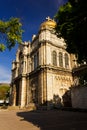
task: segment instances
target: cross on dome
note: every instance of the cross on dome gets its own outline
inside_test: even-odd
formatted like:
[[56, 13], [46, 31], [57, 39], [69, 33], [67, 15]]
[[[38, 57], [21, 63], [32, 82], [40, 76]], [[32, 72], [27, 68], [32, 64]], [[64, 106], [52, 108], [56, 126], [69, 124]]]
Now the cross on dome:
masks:
[[52, 20], [49, 16], [47, 18], [46, 16], [46, 20], [50, 21], [51, 20]]
[[54, 19], [52, 19], [48, 16], [47, 18], [46, 16], [46, 20], [51, 21], [55, 22], [54, 21]]
[[46, 16], [46, 20], [41, 24], [40, 29], [47, 28], [47, 27], [51, 28], [55, 28], [56, 24], [56, 22], [48, 16], [47, 18]]

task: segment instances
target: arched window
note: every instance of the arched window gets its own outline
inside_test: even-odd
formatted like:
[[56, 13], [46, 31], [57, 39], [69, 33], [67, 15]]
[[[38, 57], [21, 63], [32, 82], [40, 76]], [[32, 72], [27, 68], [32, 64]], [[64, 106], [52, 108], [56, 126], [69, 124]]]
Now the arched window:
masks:
[[39, 52], [37, 52], [34, 56], [34, 69], [38, 67], [37, 66], [39, 65]]
[[24, 64], [24, 60], [23, 53], [21, 51], [19, 54], [19, 73], [22, 73], [23, 72]]
[[67, 53], [65, 53], [65, 67], [66, 69], [69, 65], [69, 58]]
[[56, 67], [57, 63], [57, 55], [56, 51], [53, 51], [52, 54], [52, 59], [53, 65], [55, 65]]
[[37, 52], [37, 66], [39, 66], [39, 52]]
[[36, 69], [37, 65], [37, 55], [35, 53], [34, 58], [34, 69]]
[[62, 52], [59, 52], [59, 66], [62, 67], [63, 67], [63, 56]]

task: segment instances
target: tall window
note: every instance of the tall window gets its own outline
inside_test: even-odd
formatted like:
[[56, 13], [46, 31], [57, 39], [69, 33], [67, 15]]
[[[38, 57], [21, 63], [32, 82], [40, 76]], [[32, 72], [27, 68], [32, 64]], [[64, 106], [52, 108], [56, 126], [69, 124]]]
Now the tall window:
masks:
[[32, 56], [31, 61], [31, 72], [34, 68], [34, 63], [33, 65], [34, 61], [34, 58]]
[[39, 52], [37, 52], [37, 67], [39, 64]]
[[39, 52], [37, 52], [34, 56], [34, 69], [38, 67], [37, 66], [39, 65]]
[[34, 58], [34, 70], [37, 66], [37, 55], [35, 53]]
[[22, 73], [23, 71], [23, 69], [24, 65], [23, 67], [24, 63], [24, 58], [22, 52], [20, 52], [19, 55], [19, 73]]
[[57, 63], [57, 55], [56, 51], [53, 51], [52, 53], [52, 57], [53, 65], [55, 65], [56, 67]]
[[65, 53], [65, 67], [67, 68], [69, 65], [69, 58], [67, 53]]
[[59, 66], [62, 67], [63, 67], [63, 56], [62, 52], [59, 52]]

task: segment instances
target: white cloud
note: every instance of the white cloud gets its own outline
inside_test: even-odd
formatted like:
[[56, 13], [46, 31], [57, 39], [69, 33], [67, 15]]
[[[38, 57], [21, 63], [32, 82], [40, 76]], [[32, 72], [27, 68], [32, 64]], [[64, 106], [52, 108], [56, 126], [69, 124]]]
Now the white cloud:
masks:
[[11, 81], [11, 71], [5, 66], [0, 65], [0, 83], [10, 83]]

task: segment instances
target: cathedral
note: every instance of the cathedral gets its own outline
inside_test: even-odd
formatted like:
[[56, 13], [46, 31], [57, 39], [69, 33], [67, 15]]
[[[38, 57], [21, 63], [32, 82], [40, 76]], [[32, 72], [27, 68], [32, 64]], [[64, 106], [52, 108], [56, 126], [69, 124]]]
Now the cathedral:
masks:
[[55, 32], [56, 22], [52, 19], [48, 17], [40, 26], [37, 35], [33, 35], [32, 37], [32, 41], [30, 42], [25, 42], [19, 45], [18, 49], [16, 53], [16, 57], [14, 61], [12, 63], [12, 71], [11, 90], [11, 100], [10, 102], [12, 106], [19, 106], [22, 108], [26, 106], [29, 106], [29, 104], [36, 104], [39, 106], [44, 104], [48, 106], [53, 105], [51, 104], [60, 101], [62, 105], [63, 101], [62, 100], [63, 95], [67, 92], [72, 85], [73, 83], [72, 69], [76, 66], [75, 60], [75, 56], [73, 54], [69, 54], [66, 50], [66, 44], [62, 38], [57, 37]]

